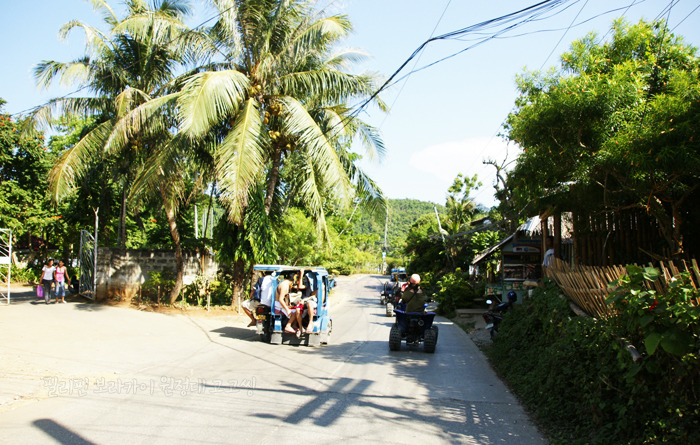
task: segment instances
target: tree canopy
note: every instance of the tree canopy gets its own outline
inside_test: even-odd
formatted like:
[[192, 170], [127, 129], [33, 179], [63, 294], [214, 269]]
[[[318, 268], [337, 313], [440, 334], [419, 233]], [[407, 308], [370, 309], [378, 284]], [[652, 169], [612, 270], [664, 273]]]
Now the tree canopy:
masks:
[[504, 212], [512, 216], [523, 213], [534, 214], [548, 207], [563, 210], [584, 210], [590, 212], [618, 212], [625, 209], [637, 209], [655, 217], [666, 241], [673, 252], [683, 252], [690, 236], [684, 225], [698, 222], [698, 214], [691, 202], [697, 201], [700, 165], [700, 147], [697, 134], [700, 117], [700, 63], [695, 49], [670, 32], [664, 22], [630, 24], [622, 19], [613, 23], [611, 41], [602, 41], [593, 33], [573, 43], [569, 52], [562, 55], [560, 68], [545, 72], [527, 72], [517, 78], [520, 94], [506, 124], [506, 136], [524, 149], [507, 180], [507, 185], [498, 192]]

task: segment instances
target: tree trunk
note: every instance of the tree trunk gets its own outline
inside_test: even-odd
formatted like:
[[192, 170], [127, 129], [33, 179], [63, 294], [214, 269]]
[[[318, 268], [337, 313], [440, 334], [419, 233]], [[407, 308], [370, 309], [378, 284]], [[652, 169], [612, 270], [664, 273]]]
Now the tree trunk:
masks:
[[184, 272], [184, 262], [180, 237], [176, 221], [176, 216], [174, 210], [169, 202], [167, 202], [167, 198], [165, 198], [164, 206], [172, 238], [175, 244], [176, 266], [176, 275], [175, 284], [169, 296], [170, 303], [173, 304], [177, 299], [183, 284]]
[[120, 215], [118, 233], [118, 245], [119, 249], [124, 250], [126, 249], [126, 217], [127, 189], [124, 185], [122, 193], [122, 198]]
[[267, 215], [269, 215], [275, 191], [279, 177], [279, 172], [281, 164], [282, 156], [282, 151], [281, 147], [276, 147], [273, 152], [272, 159], [272, 166], [269, 177], [268, 182], [265, 200], [265, 211]]
[[239, 306], [241, 302], [241, 294], [243, 291], [243, 284], [246, 277], [246, 263], [243, 259], [239, 259], [234, 262], [233, 267], [233, 292], [232, 297], [231, 306], [236, 308], [238, 310]]

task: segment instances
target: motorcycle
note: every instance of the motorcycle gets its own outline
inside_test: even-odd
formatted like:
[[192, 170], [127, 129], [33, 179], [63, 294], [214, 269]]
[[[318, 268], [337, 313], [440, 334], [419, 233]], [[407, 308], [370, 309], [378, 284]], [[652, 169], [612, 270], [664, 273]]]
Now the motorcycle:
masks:
[[261, 304], [256, 307], [255, 311], [256, 321], [257, 321], [256, 326], [257, 333], [260, 335], [262, 342], [270, 343], [272, 331], [271, 328], [271, 311], [270, 306]]
[[489, 306], [489, 309], [482, 315], [487, 324], [485, 329], [489, 330], [490, 336], [492, 339], [498, 331], [499, 326], [506, 313], [512, 311], [514, 303], [517, 299], [517, 294], [511, 290], [508, 295], [507, 301], [504, 301], [494, 306], [494, 302], [491, 300], [486, 300], [486, 302]]

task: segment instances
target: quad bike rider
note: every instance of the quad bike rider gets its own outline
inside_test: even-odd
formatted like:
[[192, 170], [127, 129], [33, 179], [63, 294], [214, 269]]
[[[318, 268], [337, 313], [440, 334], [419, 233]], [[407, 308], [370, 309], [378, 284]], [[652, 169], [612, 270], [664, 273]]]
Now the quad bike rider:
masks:
[[385, 283], [380, 298], [380, 304], [385, 305], [386, 309], [386, 316], [388, 317], [395, 316], [393, 311], [397, 304], [400, 297], [400, 293], [405, 287], [407, 283], [407, 275], [404, 268], [394, 268], [391, 272], [392, 274], [391, 281]]
[[423, 343], [424, 350], [430, 353], [434, 353], [436, 347], [438, 335], [438, 327], [433, 325], [434, 318], [436, 314], [433, 312], [425, 312], [426, 303], [426, 299], [422, 290], [419, 286], [420, 280], [420, 276], [415, 274], [410, 277], [409, 282], [404, 291], [401, 292], [401, 301], [398, 306], [394, 311], [396, 314], [396, 321], [392, 327], [390, 333], [389, 346], [391, 351], [400, 350], [401, 341], [405, 339], [407, 344], [418, 344]]

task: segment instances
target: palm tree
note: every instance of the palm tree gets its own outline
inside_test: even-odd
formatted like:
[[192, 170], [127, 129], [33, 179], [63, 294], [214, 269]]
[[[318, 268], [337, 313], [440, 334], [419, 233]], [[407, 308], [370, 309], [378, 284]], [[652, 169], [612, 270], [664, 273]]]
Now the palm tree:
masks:
[[[81, 28], [86, 34], [86, 57], [67, 63], [44, 61], [35, 68], [35, 76], [40, 86], [47, 87], [57, 79], [66, 84], [76, 83], [93, 95], [86, 97], [67, 97], [55, 99], [32, 112], [33, 121], [40, 125], [49, 126], [57, 112], [65, 116], [96, 116], [97, 126], [59, 158], [50, 173], [49, 184], [52, 199], [58, 203], [74, 190], [91, 165], [101, 160], [114, 159], [118, 168], [113, 173], [121, 185], [120, 245], [125, 248], [125, 224], [129, 189], [141, 164], [171, 139], [172, 116], [163, 110], [163, 106], [176, 100], [176, 72], [185, 63], [189, 48], [200, 36], [186, 28], [181, 19], [189, 12], [188, 0], [162, 0], [152, 8], [143, 0], [126, 0], [127, 12], [125, 18], [120, 20], [105, 0], [91, 0], [96, 11], [101, 13], [111, 32], [107, 34], [89, 25], [76, 21], [71, 21], [62, 27], [60, 35], [65, 38], [72, 29]], [[171, 294], [171, 302], [177, 297], [182, 283], [183, 263], [179, 235], [176, 222], [178, 182], [168, 178], [153, 188], [161, 198], [175, 246], [178, 266], [176, 285]]]
[[[332, 52], [337, 42], [349, 32], [350, 24], [344, 16], [325, 16], [322, 11], [314, 11], [308, 2], [296, 0], [212, 0], [220, 12], [219, 19], [209, 30], [210, 45], [201, 44], [199, 57], [208, 56], [209, 62], [183, 81], [177, 96], [178, 133], [171, 143], [151, 158], [136, 182], [136, 188], [144, 189], [172, 166], [185, 159], [212, 173], [218, 189], [218, 197], [226, 207], [229, 221], [237, 226], [228, 237], [240, 240], [230, 257], [237, 259], [235, 269], [239, 269], [253, 257], [268, 257], [272, 251], [242, 252], [245, 245], [256, 251], [256, 245], [251, 239], [261, 240], [272, 233], [267, 229], [293, 199], [306, 208], [326, 235], [324, 204], [330, 196], [334, 201], [347, 202], [357, 194], [371, 204], [383, 206], [384, 199], [377, 185], [354, 164], [355, 159], [346, 147], [358, 136], [365, 144], [368, 156], [377, 157], [383, 154], [384, 146], [376, 130], [353, 115], [346, 103], [368, 97], [375, 89], [375, 76], [349, 74], [342, 69], [363, 55], [355, 51]], [[263, 212], [255, 205], [252, 217], [248, 217], [250, 199], [261, 200]], [[258, 244], [273, 248], [269, 239]], [[246, 274], [238, 270], [233, 276], [242, 277]], [[374, 102], [385, 109], [380, 99]], [[140, 109], [152, 109], [149, 103]]]
[[468, 229], [469, 224], [478, 212], [478, 208], [474, 200], [470, 196], [471, 191], [478, 189], [481, 185], [476, 175], [471, 178], [459, 174], [455, 179], [452, 186], [448, 190], [448, 194], [446, 202], [447, 217], [445, 223], [448, 233], [452, 235]]
[[354, 195], [352, 181], [379, 196], [381, 192], [350, 162], [343, 144], [358, 135], [364, 138], [370, 156], [382, 155], [384, 147], [376, 131], [348, 112], [347, 103], [370, 95], [376, 89], [374, 76], [349, 74], [341, 69], [361, 56], [355, 51], [332, 52], [339, 39], [346, 36], [351, 27], [347, 18], [339, 15], [325, 16], [322, 11], [314, 11], [308, 2], [297, 0], [214, 0], [214, 4], [223, 12], [236, 12], [222, 15], [210, 31], [216, 54], [225, 59], [208, 70], [195, 74], [184, 83], [178, 102], [181, 136], [195, 140], [217, 131], [221, 133], [212, 158], [222, 200], [227, 206], [229, 219], [236, 224], [241, 222], [252, 190], [263, 180], [265, 184], [264, 211], [269, 214], [281, 189], [289, 191], [289, 184], [281, 184], [281, 171], [286, 163], [301, 160], [296, 171], [294, 193], [321, 225], [325, 227], [322, 187], [333, 190], [335, 198], [346, 202]]

